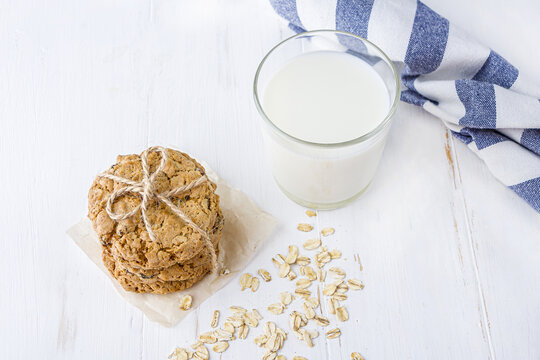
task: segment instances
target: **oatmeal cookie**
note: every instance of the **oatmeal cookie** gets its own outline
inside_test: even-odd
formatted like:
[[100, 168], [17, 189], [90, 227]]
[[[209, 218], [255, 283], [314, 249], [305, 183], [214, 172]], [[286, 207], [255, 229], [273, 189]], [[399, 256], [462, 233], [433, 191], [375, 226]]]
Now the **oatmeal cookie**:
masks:
[[[103, 245], [110, 245], [113, 251], [135, 267], [146, 270], [165, 268], [189, 260], [197, 255], [205, 245], [201, 235], [177, 216], [163, 203], [155, 202], [149, 206], [147, 214], [158, 241], [151, 240], [139, 212], [134, 216], [118, 222], [110, 219], [105, 209], [107, 198], [114, 191], [126, 185], [98, 176], [89, 191], [89, 217]], [[206, 233], [212, 233], [220, 223], [219, 196], [215, 194], [216, 185], [209, 181], [170, 199]], [[162, 192], [191, 183], [205, 174], [204, 168], [197, 162], [186, 154], [167, 148], [169, 158], [162, 172], [156, 175], [154, 185], [157, 192]], [[106, 172], [135, 181], [141, 181], [143, 177], [140, 155], [118, 156], [117, 162]], [[140, 204], [140, 197], [130, 194], [124, 194], [113, 205], [113, 211], [120, 213], [128, 212]], [[160, 154], [150, 151], [147, 158], [151, 174], [160, 164]], [[213, 243], [216, 248], [220, 237], [214, 237]]]
[[206, 272], [200, 274], [196, 277], [180, 281], [163, 281], [159, 280], [149, 283], [142, 282], [139, 277], [123, 268], [116, 263], [105, 247], [102, 255], [102, 259], [105, 266], [111, 274], [121, 285], [126, 291], [141, 293], [149, 293], [164, 294], [172, 292], [184, 290], [191, 287], [205, 276]]
[[[131, 273], [136, 275], [140, 278], [142, 282], [152, 282], [157, 280], [164, 281], [180, 281], [189, 279], [198, 276], [201, 272], [208, 273], [211, 269], [211, 256], [205, 247], [196, 256], [187, 261], [164, 268], [156, 269], [143, 269], [133, 266], [116, 253], [110, 249], [108, 251], [117, 264]], [[213, 243], [214, 241], [214, 237], [221, 238], [222, 226], [217, 229], [219, 230], [209, 235]], [[215, 252], [219, 255], [219, 249]]]
[[[89, 191], [88, 215], [101, 242], [103, 251], [102, 256], [105, 266], [127, 291], [165, 293], [182, 290], [191, 286], [212, 270], [212, 253], [208, 248], [202, 235], [191, 225], [185, 222], [165, 204], [157, 200], [152, 200], [147, 204], [146, 213], [157, 241], [151, 240], [139, 209], [133, 216], [117, 221], [110, 218], [106, 210], [107, 200], [111, 194], [128, 185], [98, 175]], [[202, 230], [207, 233], [216, 253], [222, 233], [224, 220], [219, 204], [219, 196], [215, 193], [216, 185], [209, 180], [200, 185], [168, 199], [196, 224]], [[152, 183], [153, 192], [160, 194], [189, 184], [205, 175], [205, 170], [200, 164], [186, 154], [166, 148], [168, 159], [161, 172], [156, 173]], [[141, 156], [137, 155], [118, 156], [116, 162], [106, 173], [140, 183], [144, 177]], [[127, 192], [116, 198], [112, 205], [112, 210], [117, 214], [126, 214], [141, 204], [140, 194]], [[146, 154], [150, 174], [154, 173], [160, 165], [162, 153], [151, 151]]]

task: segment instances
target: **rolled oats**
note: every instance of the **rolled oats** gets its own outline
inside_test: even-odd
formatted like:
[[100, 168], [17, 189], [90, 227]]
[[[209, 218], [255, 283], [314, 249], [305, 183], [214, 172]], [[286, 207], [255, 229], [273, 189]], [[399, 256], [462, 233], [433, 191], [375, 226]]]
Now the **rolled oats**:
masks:
[[274, 352], [269, 352], [265, 354], [262, 358], [262, 360], [275, 360], [277, 356], [278, 355]]
[[318, 248], [321, 244], [321, 240], [318, 238], [307, 239], [303, 244], [303, 247], [308, 250], [313, 250]]
[[265, 282], [267, 282], [271, 281], [271, 276], [269, 272], [267, 270], [263, 269], [259, 269], [258, 272], [258, 273]]
[[268, 339], [266, 335], [262, 334], [257, 336], [256, 336], [254, 340], [255, 344], [261, 347], [266, 343]]
[[316, 315], [314, 309], [308, 304], [304, 302], [303, 305], [304, 314], [306, 315], [307, 319], [313, 319], [315, 316]]
[[290, 270], [290, 265], [287, 263], [285, 262], [281, 264], [279, 268], [279, 276], [282, 278], [286, 277], [289, 274]]
[[185, 348], [176, 348], [168, 357], [168, 359], [175, 360], [187, 360], [191, 358]]
[[351, 360], [365, 360], [364, 357], [362, 357], [358, 352], [354, 352], [352, 353], [351, 354]]
[[239, 335], [238, 335], [240, 339], [246, 339], [249, 332], [249, 326], [247, 325], [243, 325], [243, 326], [239, 328]]
[[217, 353], [221, 353], [225, 351], [229, 346], [228, 342], [224, 341], [219, 341], [221, 342], [217, 342], [213, 347], [213, 351]]
[[285, 262], [289, 264], [294, 264], [296, 261], [298, 254], [298, 247], [294, 245], [290, 245], [289, 247], [289, 251], [286, 257], [285, 258]]
[[260, 314], [258, 310], [256, 309], [252, 309], [251, 312], [252, 315], [255, 319], [260, 320], [263, 318]]
[[317, 215], [316, 212], [315, 212], [311, 210], [306, 210], [306, 212], [305, 212], [308, 217], [315, 217]]
[[336, 249], [334, 249], [330, 251], [329, 252], [331, 259], [337, 259], [341, 258], [342, 253], [340, 253], [342, 252]]
[[[235, 331], [235, 327], [232, 322], [228, 321], [226, 321], [223, 325], [223, 330], [227, 332], [232, 335], [233, 335]], [[238, 325], [241, 326], [243, 325]]]
[[319, 264], [323, 265], [329, 262], [331, 259], [330, 255], [328, 251], [322, 251], [316, 255], [316, 259]]
[[341, 332], [339, 328], [335, 328], [331, 330], [330, 329], [327, 333], [326, 331], [326, 338], [331, 339], [338, 338], [341, 334]]
[[311, 266], [307, 265], [304, 269], [304, 273], [307, 278], [312, 281], [315, 281], [317, 278], [317, 274], [315, 271]]
[[364, 284], [359, 280], [355, 279], [348, 279], [347, 282], [350, 288], [354, 290], [361, 290], [364, 288]]
[[298, 280], [297, 279], [296, 286], [297, 288], [301, 288], [303, 289], [308, 288], [311, 284], [311, 280], [306, 278], [302, 278]]
[[276, 315], [283, 313], [285, 306], [281, 303], [275, 303], [268, 306], [268, 311]]
[[240, 313], [244, 314], [247, 313], [247, 309], [244, 308], [239, 306], [230, 306], [229, 309], [234, 313]]
[[243, 273], [240, 279], [241, 291], [242, 289], [242, 291], [248, 288], [251, 288], [252, 275], [248, 273]]
[[219, 318], [220, 314], [219, 310], [214, 310], [211, 322], [211, 324], [210, 324], [212, 328], [216, 328], [219, 322]]
[[329, 320], [325, 317], [320, 315], [316, 315], [314, 318], [314, 320], [319, 326], [324, 327], [328, 326], [329, 324]]
[[259, 277], [253, 277], [251, 283], [251, 288], [252, 292], [256, 292], [258, 290], [260, 282], [258, 278]]
[[297, 276], [295, 272], [291, 270], [290, 271], [287, 275], [287, 277], [290, 281], [294, 280]]
[[347, 275], [346, 274], [344, 270], [338, 267], [331, 267], [328, 271], [334, 276], [336, 277], [343, 278]]
[[215, 336], [213, 331], [208, 331], [210, 332], [206, 332], [199, 335], [199, 339], [202, 343], [211, 344], [216, 343], [217, 341], [217, 337]]
[[309, 297], [311, 295], [311, 291], [310, 291], [306, 289], [297, 288], [295, 291], [295, 294], [302, 297]]
[[299, 223], [301, 224], [298, 224], [297, 228], [299, 231], [308, 232], [312, 231], [314, 227], [309, 224], [303, 223]]
[[335, 292], [337, 288], [337, 285], [334, 283], [329, 283], [331, 284], [327, 284], [323, 289], [323, 294], [326, 296], [332, 296]]
[[217, 329], [213, 332], [216, 337], [218, 341], [228, 341], [232, 340], [233, 335], [229, 332], [223, 329]]
[[343, 301], [347, 300], [347, 296], [346, 294], [338, 293], [337, 292], [332, 295], [332, 299], [334, 299], [338, 301]]
[[310, 335], [306, 330], [300, 328], [299, 333], [302, 334], [303, 341], [310, 347], [313, 347], [314, 345], [312, 341], [312, 339]]
[[181, 298], [180, 303], [180, 309], [186, 311], [190, 309], [192, 304], [192, 297], [189, 295], [185, 295]]
[[310, 264], [311, 260], [309, 257], [302, 256], [298, 256], [296, 262], [299, 266], [305, 266]]
[[317, 278], [319, 282], [324, 282], [326, 278], [326, 270], [319, 268], [316, 269]]
[[319, 300], [317, 298], [313, 297], [309, 296], [311, 297], [306, 298], [305, 301], [308, 304], [313, 308], [316, 308], [319, 304]]
[[321, 230], [321, 234], [326, 237], [327, 236], [334, 234], [335, 230], [334, 228], [330, 227], [326, 227]]
[[343, 322], [347, 320], [348, 320], [349, 316], [347, 311], [345, 307], [343, 306], [336, 308], [336, 315], [339, 321]]
[[335, 299], [331, 298], [329, 300], [328, 298], [327, 306], [328, 312], [331, 314], [336, 314], [336, 309], [337, 301]]
[[281, 301], [283, 305], [288, 305], [292, 302], [293, 298], [292, 294], [288, 292], [284, 292], [280, 293], [280, 301]]

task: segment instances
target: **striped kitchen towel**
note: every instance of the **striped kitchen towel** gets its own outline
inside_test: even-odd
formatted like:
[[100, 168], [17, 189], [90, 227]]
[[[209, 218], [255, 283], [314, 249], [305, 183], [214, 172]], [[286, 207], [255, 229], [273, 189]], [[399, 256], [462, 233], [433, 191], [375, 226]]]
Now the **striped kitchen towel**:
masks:
[[401, 100], [419, 106], [439, 118], [450, 130], [485, 162], [494, 176], [520, 196], [540, 213], [540, 86], [530, 82], [528, 77], [494, 51], [474, 40], [463, 31], [419, 1], [405, 0], [269, 0], [276, 12], [288, 21], [291, 28], [297, 32], [319, 29], [335, 29], [352, 33], [367, 39], [380, 46], [401, 69], [402, 89]]

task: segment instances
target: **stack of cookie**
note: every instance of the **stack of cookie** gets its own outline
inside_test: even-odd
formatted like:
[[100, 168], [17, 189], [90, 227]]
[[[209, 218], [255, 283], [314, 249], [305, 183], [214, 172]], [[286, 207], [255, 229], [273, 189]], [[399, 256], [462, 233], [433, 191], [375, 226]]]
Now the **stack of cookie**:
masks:
[[[207, 180], [179, 194], [166, 195], [178, 212], [152, 194], [166, 194], [172, 190], [192, 184], [205, 175], [205, 169], [187, 154], [169, 149], [158, 148], [159, 152], [149, 149], [140, 155], [118, 156], [116, 164], [96, 178], [89, 192], [89, 217], [102, 245], [102, 257], [105, 266], [126, 291], [158, 293], [162, 294], [182, 290], [190, 287], [214, 269], [216, 255], [224, 221], [219, 204], [219, 196], [215, 194], [216, 185]], [[146, 203], [140, 206], [145, 193]], [[112, 194], [114, 201], [109, 201], [109, 209], [107, 202]], [[184, 221], [177, 213], [185, 215]], [[130, 191], [125, 191], [131, 184]], [[145, 173], [144, 160], [147, 166]]]

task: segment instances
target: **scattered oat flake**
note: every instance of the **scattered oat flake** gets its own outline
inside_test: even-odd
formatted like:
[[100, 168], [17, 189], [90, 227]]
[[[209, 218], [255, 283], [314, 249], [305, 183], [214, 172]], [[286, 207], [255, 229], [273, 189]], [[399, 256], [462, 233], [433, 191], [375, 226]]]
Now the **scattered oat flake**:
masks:
[[308, 265], [306, 265], [304, 269], [304, 273], [307, 278], [312, 281], [315, 281], [317, 278], [317, 274], [313, 268]]
[[285, 306], [281, 303], [275, 303], [268, 306], [268, 311], [276, 315], [283, 313]]
[[288, 305], [292, 302], [293, 298], [292, 294], [288, 292], [283, 292], [281, 293], [280, 294], [280, 300], [284, 305]]
[[334, 234], [335, 230], [334, 228], [330, 227], [326, 227], [321, 230], [321, 234], [326, 237], [327, 236]]
[[216, 328], [219, 322], [219, 318], [220, 314], [219, 310], [215, 310], [213, 313], [213, 316], [211, 322], [211, 326], [212, 328]]
[[302, 356], [295, 356], [291, 359], [294, 360], [306, 360], [308, 359]]
[[290, 265], [287, 263], [285, 262], [281, 264], [279, 268], [279, 276], [282, 278], [286, 277], [289, 274], [290, 270]]
[[341, 334], [341, 332], [339, 328], [335, 328], [335, 329], [330, 330], [327, 332], [326, 333], [326, 338], [331, 339], [333, 339], [339, 337]]
[[186, 311], [190, 309], [192, 304], [192, 297], [189, 295], [185, 295], [181, 298], [180, 303], [180, 309]]
[[289, 251], [287, 255], [283, 261], [289, 264], [294, 264], [296, 261], [298, 254], [298, 247], [294, 245], [290, 245], [289, 247]]
[[248, 288], [251, 288], [252, 275], [248, 273], [243, 273], [240, 279], [241, 291], [242, 289], [242, 291]]
[[293, 273], [295, 272], [291, 270], [287, 275], [287, 277], [290, 281], [294, 280], [297, 276], [296, 273]]
[[308, 217], [313, 217], [317, 216], [317, 213], [314, 211], [310, 210], [306, 210], [305, 213]]
[[343, 306], [336, 308], [336, 315], [338, 319], [338, 320], [342, 322], [348, 320], [349, 316], [347, 311], [345, 307]]
[[348, 282], [349, 287], [354, 290], [361, 290], [364, 288], [364, 284], [359, 280], [355, 279], [348, 279], [347, 284]]
[[318, 315], [317, 314], [314, 318], [314, 320], [319, 326], [324, 327], [328, 326], [329, 324], [329, 320], [325, 317]]
[[318, 248], [321, 244], [321, 240], [318, 238], [311, 238], [313, 239], [309, 239], [303, 243], [303, 247], [307, 250], [313, 250]]
[[168, 357], [169, 359], [174, 360], [188, 360], [190, 357], [186, 349], [182, 348], [176, 348]]
[[309, 224], [303, 223], [299, 223], [301, 224], [298, 224], [297, 228], [299, 231], [308, 232], [312, 231], [313, 230], [313, 226]]
[[358, 352], [354, 352], [352, 353], [351, 354], [351, 360], [365, 360], [364, 357], [362, 357]]
[[251, 283], [251, 288], [252, 292], [256, 292], [258, 290], [260, 282], [258, 278], [257, 277], [253, 277]]
[[267, 282], [271, 281], [271, 276], [269, 272], [267, 270], [263, 269], [259, 269], [258, 272], [258, 274], [262, 277], [265, 282]]
[[221, 353], [225, 351], [229, 346], [228, 342], [224, 341], [219, 341], [221, 342], [217, 342], [213, 347], [213, 351], [217, 353]]

